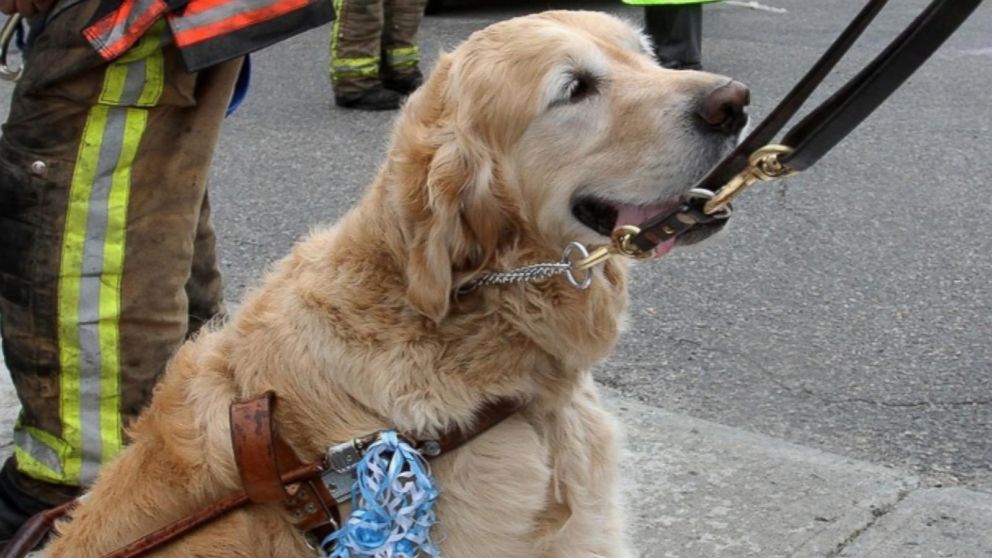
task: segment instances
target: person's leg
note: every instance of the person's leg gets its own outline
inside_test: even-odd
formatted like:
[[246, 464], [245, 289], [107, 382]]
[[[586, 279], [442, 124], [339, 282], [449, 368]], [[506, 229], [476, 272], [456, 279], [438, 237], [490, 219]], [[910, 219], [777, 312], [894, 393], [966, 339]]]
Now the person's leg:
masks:
[[[79, 491], [79, 473], [68, 470], [69, 462], [79, 456], [66, 439], [71, 436], [62, 420], [63, 401], [63, 373], [79, 378], [78, 365], [71, 372], [62, 362], [69, 357], [69, 348], [59, 344], [66, 316], [60, 315], [62, 287], [60, 272], [67, 235], [65, 230], [70, 204], [70, 190], [88, 112], [107, 67], [83, 41], [79, 31], [97, 5], [91, 1], [69, 9], [52, 20], [38, 36], [31, 38], [30, 49], [25, 58], [25, 69], [12, 95], [10, 111], [0, 142], [0, 308], [4, 356], [22, 406], [14, 434], [14, 456], [5, 463], [0, 474], [0, 547], [31, 514], [73, 498]], [[85, 161], [80, 170], [93, 166], [94, 161]]]
[[663, 67], [674, 69], [701, 69], [702, 4], [681, 4], [677, 5], [645, 6], [645, 27], [654, 44], [656, 56]]
[[398, 108], [402, 99], [398, 93], [384, 88], [380, 79], [380, 54], [384, 21], [383, 0], [333, 0], [337, 17], [331, 29], [330, 60], [330, 77], [333, 85], [336, 105], [344, 107], [371, 110], [392, 110]]
[[185, 287], [190, 274], [208, 167], [241, 60], [228, 63], [194, 75], [181, 70], [176, 49], [164, 45], [164, 25], [160, 23], [130, 51], [109, 65], [100, 60], [79, 33], [99, 2], [87, 0], [58, 14], [32, 43], [23, 77], [15, 90], [0, 146], [0, 307], [4, 354], [23, 407], [15, 431], [15, 456], [4, 468], [0, 485], [0, 541], [4, 541], [27, 515], [67, 500], [94, 479], [101, 464], [114, 457], [124, 442], [122, 429], [143, 408], [168, 358], [186, 336], [188, 315]]
[[385, 0], [385, 28], [382, 47], [382, 74], [384, 86], [403, 94], [408, 94], [415, 90], [423, 81], [423, 75], [419, 68], [420, 53], [416, 43], [416, 36], [424, 15], [426, 0]]
[[185, 287], [188, 304], [188, 317], [187, 338], [194, 336], [207, 322], [216, 317], [222, 317], [227, 314], [224, 302], [222, 277], [217, 264], [215, 234], [211, 219], [209, 195], [205, 192], [198, 219], [191, 272]]

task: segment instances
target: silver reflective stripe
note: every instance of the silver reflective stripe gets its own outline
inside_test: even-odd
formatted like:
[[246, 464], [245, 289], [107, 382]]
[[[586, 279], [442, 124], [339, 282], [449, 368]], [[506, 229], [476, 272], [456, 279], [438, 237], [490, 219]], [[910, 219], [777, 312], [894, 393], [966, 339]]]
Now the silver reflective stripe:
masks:
[[26, 429], [20, 428], [15, 428], [14, 434], [13, 438], [16, 446], [29, 455], [35, 460], [48, 468], [60, 476], [64, 475], [61, 461], [56, 451], [43, 442], [33, 437]]
[[223, 20], [248, 10], [258, 9], [279, 3], [279, 0], [240, 0], [236, 2], [228, 2], [207, 10], [187, 16], [181, 16], [170, 19], [170, 26], [177, 32], [185, 31]]
[[100, 311], [100, 294], [102, 282], [104, 247], [107, 229], [108, 203], [113, 176], [122, 148], [127, 108], [111, 107], [108, 114], [95, 177], [89, 198], [79, 299], [80, 393], [80, 402], [82, 433], [82, 464], [80, 481], [87, 485], [94, 480], [101, 464], [102, 444], [100, 423], [101, 397], [100, 390], [102, 359], [99, 335]]
[[119, 104], [125, 106], [133, 106], [137, 105], [143, 91], [146, 81], [146, 59], [142, 58], [127, 64], [127, 75], [125, 80], [124, 89]]

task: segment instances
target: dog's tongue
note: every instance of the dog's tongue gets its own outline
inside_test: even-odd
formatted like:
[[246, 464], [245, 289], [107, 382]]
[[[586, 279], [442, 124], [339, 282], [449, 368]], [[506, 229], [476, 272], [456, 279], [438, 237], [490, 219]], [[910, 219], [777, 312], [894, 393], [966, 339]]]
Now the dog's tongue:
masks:
[[[614, 231], [619, 228], [625, 225], [632, 225], [639, 226], [647, 220], [663, 212], [673, 209], [673, 203], [660, 203], [646, 206], [616, 205], [617, 217]], [[660, 257], [665, 255], [673, 249], [676, 240], [673, 238], [658, 245], [655, 249], [655, 257]]]

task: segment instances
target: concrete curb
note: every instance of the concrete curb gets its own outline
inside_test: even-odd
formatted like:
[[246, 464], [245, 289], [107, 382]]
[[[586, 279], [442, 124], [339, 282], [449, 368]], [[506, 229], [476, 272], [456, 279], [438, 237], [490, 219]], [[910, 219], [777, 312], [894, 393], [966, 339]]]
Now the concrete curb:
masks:
[[626, 399], [604, 388], [605, 400], [626, 427], [625, 486], [634, 543], [644, 558], [713, 557], [881, 557], [904, 558], [919, 556], [992, 557], [992, 495], [959, 488], [921, 490], [919, 479], [911, 474], [796, 445], [765, 436], [657, 409]]
[[992, 557], [992, 496], [982, 493], [956, 487], [940, 489], [922, 489], [909, 494], [893, 511], [880, 518], [873, 527], [839, 553], [837, 557], [886, 556], [909, 558], [963, 557]]

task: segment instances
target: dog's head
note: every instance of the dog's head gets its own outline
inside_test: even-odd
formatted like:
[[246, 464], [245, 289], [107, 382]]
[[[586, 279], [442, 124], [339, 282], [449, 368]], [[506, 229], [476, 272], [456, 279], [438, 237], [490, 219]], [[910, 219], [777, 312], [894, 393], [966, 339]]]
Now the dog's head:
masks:
[[[680, 196], [735, 145], [746, 118], [747, 88], [727, 78], [702, 72], [665, 70], [655, 62], [647, 38], [624, 21], [601, 13], [560, 10], [501, 22], [476, 33], [450, 54], [443, 55], [429, 81], [411, 97], [398, 124], [390, 167], [407, 227], [409, 301], [421, 312], [437, 320], [446, 314], [452, 289], [508, 252], [556, 257], [569, 241], [602, 244], [619, 225], [637, 224], [676, 205]], [[663, 244], [659, 255], [672, 248]]]

